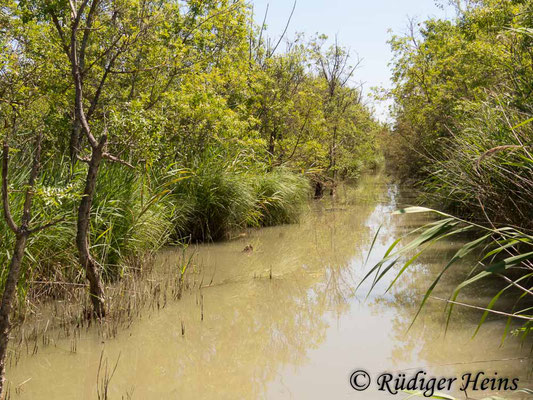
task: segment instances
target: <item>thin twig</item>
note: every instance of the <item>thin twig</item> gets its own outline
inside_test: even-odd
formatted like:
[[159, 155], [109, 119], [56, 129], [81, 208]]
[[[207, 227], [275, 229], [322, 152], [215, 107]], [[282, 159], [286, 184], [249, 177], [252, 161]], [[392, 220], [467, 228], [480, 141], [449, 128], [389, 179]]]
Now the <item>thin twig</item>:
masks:
[[64, 221], [65, 221], [65, 217], [62, 217], [57, 219], [43, 225], [30, 230], [30, 233], [36, 233], [49, 228], [55, 225]]
[[529, 317], [517, 314], [512, 314], [501, 311], [489, 309], [481, 307], [468, 304], [441, 298], [434, 296], [430, 296], [431, 298], [449, 303], [475, 309], [509, 317], [523, 319], [528, 321], [532, 321], [533, 317]]

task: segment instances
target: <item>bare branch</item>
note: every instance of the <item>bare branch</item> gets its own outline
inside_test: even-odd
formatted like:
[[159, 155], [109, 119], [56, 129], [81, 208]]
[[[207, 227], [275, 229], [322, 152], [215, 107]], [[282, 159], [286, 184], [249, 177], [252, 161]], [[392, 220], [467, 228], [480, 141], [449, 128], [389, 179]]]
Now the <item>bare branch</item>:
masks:
[[119, 163], [133, 169], [134, 167], [133, 165], [128, 162], [123, 160], [108, 153], [104, 153], [103, 156], [103, 158], [113, 162]]
[[101, 93], [110, 71], [119, 55], [121, 54], [122, 50], [118, 50], [114, 56], [111, 59], [106, 67], [98, 86], [98, 87], [91, 103], [88, 111], [86, 116], [87, 120], [90, 120], [93, 114], [96, 109]]
[[79, 62], [80, 68], [83, 71], [85, 63], [85, 57], [86, 49], [88, 42], [89, 36], [91, 32], [91, 29], [94, 18], [94, 16], [99, 0], [93, 0], [93, 1], [89, 10], [86, 22], [86, 27], [83, 33], [82, 43], [81, 44], [79, 54], [80, 54], [79, 58]]
[[525, 315], [517, 314], [506, 313], [506, 312], [495, 310], [464, 303], [441, 298], [433, 296], [430, 297], [433, 298], [437, 300], [446, 302], [452, 304], [463, 306], [468, 308], [477, 309], [477, 310], [489, 312], [494, 314], [501, 315], [508, 317], [516, 318], [531, 321], [533, 320], [533, 318]]
[[291, 12], [287, 21], [283, 32], [275, 46], [274, 46], [270, 52], [270, 56], [272, 56], [275, 52], [282, 40], [286, 34], [291, 21], [296, 8], [297, 2], [297, 0], [295, 0]]
[[257, 46], [258, 49], [261, 45], [263, 33], [265, 29], [266, 20], [268, 15], [269, 9], [269, 3], [267, 3], [267, 4], [264, 16], [259, 35]]
[[[74, 3], [73, 4], [72, 0], [69, 0], [69, 4], [70, 6], [71, 12], [73, 19], [77, 19], [77, 11], [76, 11]], [[80, 13], [81, 15], [81, 10]]]
[[82, 73], [78, 56], [77, 43], [77, 33], [83, 12], [88, 3], [89, 0], [84, 0], [80, 7], [77, 14], [73, 14], [74, 19], [72, 24], [71, 31], [70, 53], [71, 69], [75, 86], [75, 105], [76, 117], [80, 123], [92, 148], [96, 148], [98, 144], [89, 127], [83, 107], [83, 96]]
[[122, 35], [118, 35], [113, 41], [102, 53], [95, 57], [93, 61], [85, 68], [81, 71], [82, 75], [87, 73], [95, 65], [103, 58], [108, 55], [111, 50], [113, 50], [122, 38]]
[[65, 52], [68, 58], [70, 58], [70, 54], [69, 47], [66, 40], [63, 30], [59, 21], [56, 14], [55, 14], [53, 10], [51, 10], [50, 13], [53, 22], [55, 26], [59, 36], [63, 49]]
[[66, 217], [62, 217], [57, 219], [43, 225], [30, 230], [29, 233], [32, 234], [36, 233], [49, 228], [55, 225], [64, 221]]

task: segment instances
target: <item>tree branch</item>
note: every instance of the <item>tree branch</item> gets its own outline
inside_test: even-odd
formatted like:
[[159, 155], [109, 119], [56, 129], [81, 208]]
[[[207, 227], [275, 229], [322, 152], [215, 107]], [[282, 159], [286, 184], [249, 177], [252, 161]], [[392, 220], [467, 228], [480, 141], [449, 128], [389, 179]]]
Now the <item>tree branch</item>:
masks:
[[93, 1], [89, 10], [86, 22], [86, 28], [83, 33], [82, 41], [79, 53], [80, 54], [79, 59], [79, 63], [82, 74], [84, 69], [85, 61], [85, 55], [89, 37], [90, 34], [95, 11], [98, 4], [100, 0], [93, 0]]
[[18, 233], [19, 229], [15, 223], [12, 217], [9, 206], [8, 187], [8, 174], [9, 152], [9, 147], [7, 143], [8, 142], [4, 142], [3, 147], [2, 177], [2, 196], [4, 216], [5, 220], [9, 227], [14, 233]]
[[107, 67], [106, 67], [95, 94], [93, 100], [92, 100], [86, 116], [87, 120], [90, 120], [98, 104], [99, 99], [102, 92], [103, 87], [105, 83], [109, 73], [119, 55], [121, 54], [122, 50], [118, 50], [116, 54], [110, 60]]
[[295, 0], [289, 17], [287, 21], [283, 32], [275, 46], [269, 51], [269, 54], [267, 54], [267, 58], [271, 57], [276, 51], [286, 34], [291, 21], [296, 8], [297, 2], [297, 0]]
[[34, 193], [34, 187], [40, 170], [41, 164], [41, 151], [42, 135], [40, 132], [37, 136], [35, 148], [35, 153], [28, 183], [28, 187], [26, 191], [22, 218], [21, 229], [26, 230], [28, 226], [31, 219], [31, 206]]
[[43, 225], [30, 230], [29, 231], [30, 234], [33, 234], [49, 228], [65, 220], [65, 217], [62, 217], [57, 219]]
[[108, 153], [104, 153], [103, 156], [103, 158], [113, 162], [119, 163], [128, 167], [132, 169], [134, 169], [134, 166], [128, 162], [112, 155]]
[[53, 10], [51, 10], [50, 13], [53, 22], [59, 35], [62, 46], [68, 58], [70, 59], [70, 53], [68, 45], [65, 38], [63, 30], [59, 21], [56, 14], [55, 14]]
[[77, 40], [76, 36], [84, 9], [87, 5], [89, 0], [84, 0], [77, 13], [73, 12], [73, 20], [71, 30], [70, 56], [71, 62], [71, 70], [75, 86], [75, 105], [76, 117], [80, 123], [92, 148], [97, 148], [98, 144], [95, 138], [92, 134], [83, 109], [83, 95], [82, 72], [80, 66], [80, 60], [78, 59]]

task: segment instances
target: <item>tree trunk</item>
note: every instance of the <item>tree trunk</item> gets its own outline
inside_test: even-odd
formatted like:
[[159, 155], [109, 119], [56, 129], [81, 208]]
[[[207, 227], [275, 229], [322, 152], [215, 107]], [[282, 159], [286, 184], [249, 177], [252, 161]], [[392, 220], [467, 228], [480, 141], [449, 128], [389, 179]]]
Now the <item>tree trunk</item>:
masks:
[[[5, 395], [5, 368], [10, 329], [11, 328], [10, 319], [17, 287], [21, 273], [21, 267], [28, 236], [35, 231], [30, 231], [29, 226], [31, 219], [31, 213], [32, 201], [34, 194], [34, 187], [40, 170], [41, 148], [42, 136], [39, 134], [37, 138], [34, 158], [26, 191], [20, 227], [16, 225], [10, 212], [8, 186], [9, 147], [6, 141], [3, 146], [2, 173], [2, 203], [5, 221], [10, 230], [14, 233], [16, 238], [13, 254], [9, 265], [0, 308], [0, 399], [3, 399]], [[46, 225], [37, 229], [41, 230], [51, 225]]]
[[26, 231], [17, 234], [14, 252], [9, 266], [9, 270], [2, 298], [2, 302], [0, 308], [0, 399], [3, 399], [5, 394], [5, 367], [10, 327], [10, 318], [13, 307], [13, 301], [15, 297], [16, 290], [21, 271], [21, 266], [28, 235]]
[[79, 207], [78, 214], [76, 242], [78, 250], [80, 264], [85, 269], [87, 278], [89, 282], [90, 297], [93, 307], [94, 314], [97, 318], [101, 318], [105, 317], [105, 300], [104, 287], [102, 283], [97, 262], [93, 259], [90, 253], [89, 234], [90, 236], [90, 217], [92, 202], [94, 195], [98, 171], [103, 157], [103, 150], [107, 139], [103, 135], [97, 147], [93, 148], [85, 184], [84, 194]]
[[315, 188], [314, 197], [315, 199], [319, 199], [323, 197], [324, 193], [324, 186], [322, 182], [317, 180], [315, 183]]
[[72, 165], [76, 164], [82, 137], [81, 126], [78, 119], [75, 117], [71, 133], [69, 149], [71, 161]]
[[330, 165], [332, 169], [332, 184], [330, 193], [332, 197], [336, 195], [337, 176], [339, 174], [337, 173], [336, 158], [337, 135], [337, 126], [335, 126], [333, 132], [332, 145], [330, 155], [331, 159], [330, 160]]

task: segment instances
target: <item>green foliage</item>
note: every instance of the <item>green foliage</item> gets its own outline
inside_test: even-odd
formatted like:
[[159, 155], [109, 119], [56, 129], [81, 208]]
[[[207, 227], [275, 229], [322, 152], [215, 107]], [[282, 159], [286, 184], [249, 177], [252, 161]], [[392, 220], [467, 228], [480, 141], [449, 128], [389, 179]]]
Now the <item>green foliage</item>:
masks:
[[252, 189], [245, 174], [234, 167], [234, 165], [226, 160], [215, 158], [204, 160], [191, 171], [191, 175], [188, 179], [180, 180], [171, 186], [172, 194], [172, 200], [179, 208], [183, 216], [177, 215], [178, 221], [176, 225], [178, 235], [183, 238], [189, 236], [193, 241], [214, 240], [219, 240], [226, 237], [233, 230], [246, 226], [250, 219], [253, 218], [254, 200]]
[[[42, 174], [35, 188], [34, 205], [32, 212], [32, 226], [41, 226], [61, 218], [65, 219], [60, 223], [56, 224], [31, 236], [26, 249], [26, 255], [23, 266], [23, 281], [18, 289], [24, 295], [29, 286], [29, 281], [47, 281], [64, 280], [71, 281], [76, 280], [77, 270], [71, 267], [76, 264], [76, 254], [74, 245], [75, 229], [74, 219], [75, 215], [73, 205], [79, 198], [79, 186], [74, 182], [64, 184], [68, 173], [68, 164], [61, 159], [48, 161], [45, 165], [46, 173]], [[8, 175], [10, 208], [16, 222], [20, 221], [24, 200], [24, 192], [15, 189], [26, 187], [32, 161], [31, 156], [31, 144], [11, 151], [11, 163], [19, 168], [11, 168]], [[5, 266], [9, 263], [14, 242], [14, 236], [3, 218], [0, 221], [0, 265]], [[1, 287], [5, 281], [7, 268], [2, 268]]]
[[[157, 188], [153, 189], [146, 184], [137, 173], [117, 165], [106, 165], [103, 169], [96, 196], [93, 202], [91, 247], [97, 260], [104, 268], [104, 275], [109, 281], [118, 278], [127, 267], [137, 267], [144, 257], [167, 242], [173, 226], [165, 199], [153, 193]], [[43, 173], [36, 189], [33, 211], [33, 224], [37, 226], [45, 224], [60, 217], [63, 221], [30, 237], [25, 258], [25, 281], [54, 282], [82, 282], [84, 278], [83, 271], [73, 267], [77, 265], [77, 253], [75, 245], [76, 229], [76, 208], [86, 170], [81, 164], [72, 175], [68, 161], [60, 160], [45, 164]], [[20, 152], [16, 158], [12, 159], [12, 163], [23, 167], [10, 172], [11, 187], [23, 187], [27, 178], [30, 163], [25, 152]], [[0, 259], [1, 265], [7, 265], [12, 250], [13, 236], [3, 218], [0, 222], [0, 233], [2, 237]], [[15, 220], [18, 220], [23, 201], [23, 193], [11, 190], [10, 201]], [[28, 286], [24, 281], [20, 288], [24, 292]]]
[[[444, 266], [424, 295], [417, 314], [421, 311], [444, 274], [466, 256], [473, 257], [475, 267], [470, 275], [449, 295], [447, 311], [448, 323], [461, 291], [466, 287], [486, 280], [495, 293], [484, 309], [476, 334], [490, 314], [503, 315], [522, 324], [515, 332], [528, 336], [532, 321], [530, 303], [533, 254], [533, 207], [533, 159], [532, 155], [533, 131], [533, 104], [531, 100], [533, 81], [531, 59], [533, 2], [480, 0], [459, 11], [456, 19], [449, 21], [431, 19], [417, 25], [412, 21], [410, 33], [403, 37], [394, 36], [390, 42], [395, 56], [392, 64], [394, 86], [390, 94], [394, 101], [393, 112], [396, 119], [394, 129], [386, 138], [385, 157], [401, 176], [418, 181], [423, 192], [420, 201], [448, 209], [461, 218], [435, 210], [443, 219], [411, 232], [411, 239], [399, 238], [365, 279], [375, 276], [373, 287], [387, 274], [394, 274], [389, 290], [421, 254], [439, 240], [466, 232], [474, 236]], [[514, 308], [495, 311], [503, 297], [515, 304]], [[417, 207], [404, 212], [427, 212], [432, 210]], [[502, 337], [507, 335], [511, 325], [510, 321]], [[479, 308], [468, 303], [460, 306]], [[400, 248], [402, 239], [409, 240]]]
[[410, 33], [404, 37], [394, 36], [390, 42], [395, 55], [393, 63], [393, 80], [395, 85], [390, 94], [395, 101], [394, 112], [396, 123], [393, 131], [387, 140], [387, 158], [403, 177], [426, 181], [422, 188], [431, 199], [461, 215], [495, 224], [510, 224], [530, 229], [532, 220], [533, 178], [531, 148], [533, 141], [533, 126], [528, 122], [533, 115], [531, 99], [533, 72], [531, 68], [531, 47], [533, 40], [531, 33], [533, 6], [531, 2], [482, 0], [461, 11], [454, 21], [428, 20], [421, 24], [418, 32], [412, 23]]
[[307, 198], [309, 187], [307, 179], [286, 170], [276, 170], [272, 172], [265, 172], [261, 170], [243, 170], [244, 163], [237, 163], [218, 156], [204, 157], [192, 170], [170, 171], [170, 200], [174, 206], [173, 219], [177, 236], [195, 241], [216, 240], [227, 238], [232, 232], [250, 226], [266, 226], [297, 222], [301, 211], [303, 201]]
[[168, 241], [172, 228], [169, 212], [165, 201], [160, 199], [153, 199], [157, 194], [150, 186], [145, 183], [137, 173], [118, 165], [106, 165], [101, 172], [93, 205], [91, 235], [91, 247], [99, 263], [105, 267], [104, 272], [108, 279], [116, 279], [129, 266], [137, 266], [144, 256], [158, 249]]
[[469, 116], [461, 125], [461, 134], [445, 142], [441, 148], [448, 154], [445, 159], [435, 164], [436, 169], [425, 183], [425, 197], [431, 202], [439, 202], [445, 207], [456, 210], [460, 213], [474, 219], [484, 219], [495, 225], [508, 224], [528, 229], [533, 227], [533, 209], [531, 205], [533, 197], [533, 156], [528, 143], [532, 143], [533, 135], [533, 124], [523, 120], [524, 114], [509, 107], [502, 107], [504, 99], [497, 98], [478, 104], [469, 104], [465, 112]]
[[[172, 1], [88, 0], [83, 9], [80, 2], [73, 4], [79, 11], [79, 29], [75, 32], [83, 77], [82, 100], [90, 131], [97, 140], [107, 134], [106, 153], [96, 180], [96, 189], [91, 211], [90, 250], [108, 280], [118, 279], [129, 267], [138, 267], [144, 256], [177, 239], [219, 240], [242, 228], [296, 222], [310, 188], [306, 176], [329, 182], [336, 177], [356, 177], [364, 169], [374, 167], [381, 156], [374, 139], [382, 127], [373, 117], [370, 109], [361, 103], [361, 92], [345, 81], [332, 96], [315, 60], [332, 56], [332, 50], [323, 50], [299, 36], [284, 49], [273, 47], [265, 32], [253, 23], [251, 6], [242, 0]], [[76, 214], [84, 188], [91, 147], [76, 121], [70, 45], [73, 16], [70, 3], [63, 1], [0, 1], [0, 138], [21, 154], [11, 160], [10, 195], [13, 210], [20, 210], [20, 191], [29, 172], [29, 144], [37, 132], [44, 132], [43, 158], [51, 161], [44, 164], [34, 207], [34, 220], [45, 222], [63, 215], [64, 221], [32, 237], [27, 252], [27, 280], [84, 282], [84, 272], [76, 266]], [[13, 239], [2, 219], [0, 223], [2, 275], [5, 271]], [[346, 51], [337, 44], [336, 51], [348, 60]]]

